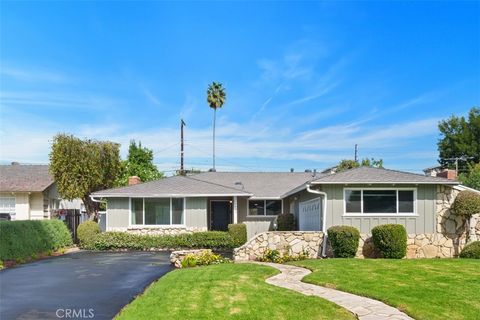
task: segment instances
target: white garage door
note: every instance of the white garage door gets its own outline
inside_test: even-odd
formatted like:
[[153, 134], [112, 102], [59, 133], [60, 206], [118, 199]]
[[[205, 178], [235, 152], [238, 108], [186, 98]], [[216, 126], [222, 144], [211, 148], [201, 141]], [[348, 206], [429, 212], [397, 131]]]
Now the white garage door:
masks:
[[321, 198], [317, 198], [310, 200], [299, 203], [299, 231], [321, 231], [322, 221], [321, 222], [322, 217], [321, 212]]

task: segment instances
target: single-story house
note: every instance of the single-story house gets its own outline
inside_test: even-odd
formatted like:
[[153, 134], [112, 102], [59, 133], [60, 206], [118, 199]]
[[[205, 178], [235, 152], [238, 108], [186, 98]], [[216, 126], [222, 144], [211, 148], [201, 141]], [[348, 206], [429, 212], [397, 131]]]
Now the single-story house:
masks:
[[14, 162], [10, 165], [0, 165], [0, 213], [6, 213], [10, 214], [12, 220], [35, 220], [50, 219], [55, 210], [64, 209], [83, 209], [83, 203], [79, 200], [67, 201], [60, 198], [58, 194], [55, 182], [50, 174], [48, 165], [25, 165]]
[[433, 234], [437, 232], [455, 233], [444, 228], [457, 228], [442, 220], [442, 212], [453, 202], [452, 190], [460, 185], [455, 180], [371, 167], [360, 167], [336, 173], [296, 172], [208, 172], [187, 176], [176, 176], [150, 182], [96, 192], [92, 194], [93, 199], [107, 199], [106, 231], [127, 231], [139, 233], [161, 233], [171, 234], [185, 232], [209, 230], [226, 230], [229, 223], [246, 223], [249, 239], [256, 234], [276, 228], [276, 217], [281, 213], [294, 213], [300, 231], [324, 231], [334, 225], [349, 225], [357, 227], [361, 233], [369, 233], [374, 226], [387, 223], [403, 224], [409, 234]]

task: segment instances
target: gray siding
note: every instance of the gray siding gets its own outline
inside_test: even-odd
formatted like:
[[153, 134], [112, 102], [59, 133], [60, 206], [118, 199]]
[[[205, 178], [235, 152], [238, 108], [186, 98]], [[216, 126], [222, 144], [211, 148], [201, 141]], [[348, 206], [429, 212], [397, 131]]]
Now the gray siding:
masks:
[[185, 216], [186, 227], [201, 228], [208, 228], [207, 211], [207, 198], [186, 198], [186, 209], [185, 213], [186, 217]]
[[257, 234], [265, 232], [273, 229], [273, 222], [275, 219], [275, 217], [248, 217], [248, 198], [244, 197], [238, 197], [238, 208], [237, 206], [238, 214], [238, 223], [245, 223], [247, 227], [247, 238], [250, 239]]
[[[417, 216], [370, 216], [362, 217], [344, 216], [343, 190], [345, 185], [323, 185], [321, 190], [327, 193], [328, 198], [327, 202], [326, 221], [326, 228], [336, 225], [348, 225], [356, 227], [362, 233], [371, 233], [371, 229], [377, 225], [391, 223], [404, 225], [408, 234], [435, 233], [436, 213], [436, 185], [419, 185], [415, 186], [409, 185], [402, 185], [394, 186], [399, 188], [406, 187], [417, 188], [417, 200], [416, 204]], [[289, 197], [287, 201], [294, 201], [295, 215], [298, 220], [298, 210], [299, 202], [305, 201], [320, 196], [303, 191]], [[361, 185], [348, 185], [348, 187], [366, 187]], [[369, 188], [376, 186], [368, 185]], [[382, 186], [377, 187], [382, 188]]]
[[129, 223], [129, 198], [109, 198], [107, 205], [107, 214], [106, 225], [107, 231], [118, 230], [127, 230]]

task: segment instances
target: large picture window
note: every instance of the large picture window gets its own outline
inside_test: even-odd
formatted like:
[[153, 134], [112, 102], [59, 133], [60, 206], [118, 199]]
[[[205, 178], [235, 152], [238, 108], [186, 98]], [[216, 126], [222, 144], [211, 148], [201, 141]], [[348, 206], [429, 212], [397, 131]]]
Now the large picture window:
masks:
[[345, 203], [345, 214], [368, 214], [372, 215], [379, 214], [415, 214], [415, 189], [344, 189]]
[[184, 198], [131, 198], [131, 225], [184, 225]]
[[248, 216], [268, 216], [279, 215], [282, 210], [282, 200], [249, 200], [249, 207]]

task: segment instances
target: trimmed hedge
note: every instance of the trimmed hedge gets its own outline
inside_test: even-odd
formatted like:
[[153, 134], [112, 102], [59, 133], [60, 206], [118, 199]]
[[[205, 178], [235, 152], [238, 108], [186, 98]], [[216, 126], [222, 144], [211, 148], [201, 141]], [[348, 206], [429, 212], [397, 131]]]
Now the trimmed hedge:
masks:
[[57, 250], [61, 248], [67, 247], [73, 244], [71, 235], [65, 223], [59, 220], [27, 220], [25, 221], [4, 221], [0, 222], [0, 260], [24, 260], [45, 252]]
[[372, 237], [374, 245], [379, 251], [384, 259], [385, 258], [399, 259], [403, 258], [406, 254], [407, 248], [407, 233], [405, 229], [402, 225], [396, 224], [386, 224], [377, 226], [372, 229]]
[[354, 258], [358, 249], [360, 234], [358, 230], [354, 227], [348, 226], [331, 226], [327, 231], [328, 236], [328, 240], [332, 246], [334, 257], [339, 258]]
[[295, 229], [295, 217], [293, 214], [289, 213], [283, 213], [278, 215], [277, 220], [277, 230], [280, 231], [294, 231]]
[[237, 223], [239, 224], [229, 224], [228, 227], [228, 231], [234, 240], [237, 246], [241, 246], [247, 242], [247, 229], [246, 224], [242, 223]]
[[80, 224], [77, 228], [77, 235], [79, 242], [80, 245], [82, 246], [87, 243], [94, 239], [97, 234], [101, 233], [101, 231], [100, 227], [97, 222], [93, 221], [85, 221]]
[[117, 250], [121, 249], [136, 250], [167, 249], [201, 248], [210, 249], [234, 249], [237, 245], [235, 240], [228, 232], [214, 231], [198, 232], [189, 234], [157, 236], [149, 235], [140, 235], [123, 232], [104, 232], [96, 235], [95, 238], [84, 245], [84, 249], [97, 250]]
[[476, 259], [480, 259], [480, 241], [475, 241], [465, 246], [463, 250], [461, 252], [459, 256], [461, 258]]

